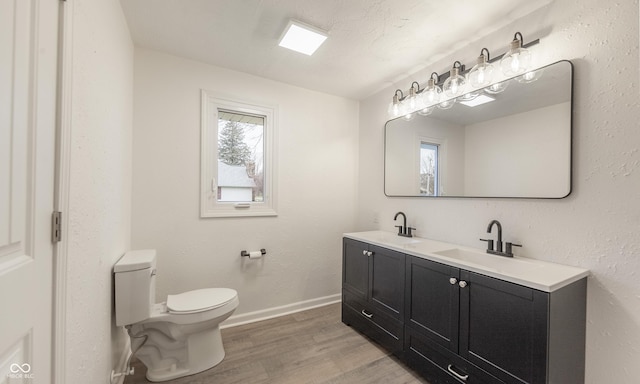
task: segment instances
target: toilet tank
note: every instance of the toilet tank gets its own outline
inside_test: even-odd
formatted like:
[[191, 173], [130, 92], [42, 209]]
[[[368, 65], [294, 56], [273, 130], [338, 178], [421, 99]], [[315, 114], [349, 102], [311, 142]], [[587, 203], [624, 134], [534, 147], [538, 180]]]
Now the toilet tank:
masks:
[[115, 286], [115, 300], [116, 326], [122, 326], [137, 323], [150, 317], [152, 308], [155, 303], [156, 250], [133, 250], [125, 253], [114, 266]]

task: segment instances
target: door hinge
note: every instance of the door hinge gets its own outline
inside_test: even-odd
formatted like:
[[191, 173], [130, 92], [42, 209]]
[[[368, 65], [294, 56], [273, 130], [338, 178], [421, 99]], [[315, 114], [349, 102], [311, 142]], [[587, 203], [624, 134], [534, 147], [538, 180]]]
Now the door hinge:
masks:
[[58, 211], [54, 211], [52, 214], [52, 243], [57, 243], [61, 241], [61, 234], [62, 230], [61, 217], [62, 213]]

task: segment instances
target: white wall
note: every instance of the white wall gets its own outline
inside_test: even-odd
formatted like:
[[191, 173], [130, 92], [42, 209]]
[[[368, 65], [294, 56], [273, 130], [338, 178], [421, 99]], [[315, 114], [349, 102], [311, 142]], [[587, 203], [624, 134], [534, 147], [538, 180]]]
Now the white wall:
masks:
[[66, 379], [64, 383], [108, 383], [111, 370], [117, 363], [124, 339], [122, 332], [112, 326], [112, 266], [123, 253], [130, 248], [131, 214], [131, 160], [133, 88], [133, 46], [120, 4], [117, 0], [73, 0], [70, 4], [73, 8], [73, 68], [69, 213], [69, 235], [67, 269]]
[[[597, 0], [557, 0], [548, 7], [486, 37], [472, 42], [462, 50], [449, 55], [420, 74], [363, 101], [360, 107], [360, 165], [358, 230], [381, 228], [392, 232], [394, 212], [403, 211], [408, 214], [408, 223], [417, 228], [420, 236], [482, 248], [479, 240], [491, 218], [502, 221], [506, 240], [525, 245], [517, 252], [524, 256], [588, 268], [592, 273], [588, 285], [586, 383], [637, 383], [636, 365], [640, 359], [640, 286], [637, 273], [640, 269], [640, 122], [638, 58], [638, 1], [608, 2]], [[521, 31], [527, 40], [541, 36], [541, 43], [536, 48], [539, 65], [569, 58], [575, 64], [574, 81], [573, 193], [563, 200], [456, 199], [386, 198], [383, 193], [383, 144], [386, 107], [397, 87], [426, 78], [431, 71], [444, 71], [457, 59], [471, 64], [484, 45], [496, 55], [502, 52], [515, 31]], [[492, 46], [498, 35], [505, 41], [504, 46]], [[380, 224], [374, 224], [372, 219], [376, 211], [380, 216]]]
[[[358, 134], [358, 102], [308, 90], [156, 52], [137, 48], [135, 55], [135, 87], [133, 156], [134, 162], [132, 240], [133, 248], [154, 248], [158, 250], [157, 301], [164, 300], [167, 294], [207, 287], [229, 287], [238, 290], [240, 302], [236, 315], [339, 294], [341, 278], [341, 233], [355, 229]], [[239, 99], [278, 106], [277, 174], [278, 217], [199, 219], [200, 161], [200, 89]], [[268, 254], [260, 261], [239, 257], [242, 250], [257, 250], [264, 247]]]

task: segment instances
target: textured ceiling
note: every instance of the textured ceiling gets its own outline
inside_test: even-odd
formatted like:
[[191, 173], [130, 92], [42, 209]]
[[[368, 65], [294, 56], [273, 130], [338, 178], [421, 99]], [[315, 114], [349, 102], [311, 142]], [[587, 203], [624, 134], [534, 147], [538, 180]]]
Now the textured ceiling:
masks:
[[[314, 90], [359, 100], [428, 65], [438, 58], [454, 52], [465, 45], [550, 2], [551, 0], [459, 0], [455, 2], [424, 0], [120, 0], [134, 41], [136, 45]], [[307, 56], [278, 46], [278, 40], [291, 17], [329, 32], [329, 37], [313, 56]]]

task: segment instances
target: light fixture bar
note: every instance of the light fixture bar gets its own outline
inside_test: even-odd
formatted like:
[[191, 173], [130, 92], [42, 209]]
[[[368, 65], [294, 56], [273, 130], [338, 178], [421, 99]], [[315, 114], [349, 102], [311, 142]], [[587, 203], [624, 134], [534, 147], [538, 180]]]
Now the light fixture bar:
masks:
[[[541, 40], [537, 39], [525, 44], [523, 42], [522, 47], [524, 48], [528, 48], [535, 45], [539, 43], [540, 41]], [[498, 61], [499, 61], [503, 58], [506, 53], [506, 52], [496, 57], [491, 58], [488, 62], [491, 63]]]
[[286, 48], [311, 56], [327, 38], [328, 36], [326, 32], [304, 23], [294, 20], [290, 20], [279, 42], [279, 46]]

